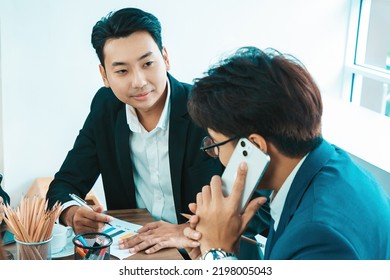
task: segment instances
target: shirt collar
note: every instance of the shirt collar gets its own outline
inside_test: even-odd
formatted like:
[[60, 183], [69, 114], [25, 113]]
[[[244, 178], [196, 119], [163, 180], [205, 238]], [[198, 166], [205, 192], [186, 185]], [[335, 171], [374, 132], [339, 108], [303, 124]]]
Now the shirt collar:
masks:
[[274, 192], [271, 194], [270, 213], [274, 221], [274, 229], [276, 232], [284, 206], [288, 193], [291, 187], [293, 181], [299, 169], [306, 158], [308, 154], [306, 154], [299, 162], [295, 167], [291, 173], [289, 175], [275, 196], [274, 197]]
[[[126, 114], [127, 122], [131, 131], [135, 133], [139, 133], [143, 132], [146, 133], [145, 129], [139, 121], [135, 110], [132, 106], [126, 104]], [[158, 128], [165, 130], [167, 129], [169, 121], [170, 107], [170, 98], [171, 92], [169, 79], [167, 79], [167, 95], [164, 107], [158, 123], [155, 129]]]

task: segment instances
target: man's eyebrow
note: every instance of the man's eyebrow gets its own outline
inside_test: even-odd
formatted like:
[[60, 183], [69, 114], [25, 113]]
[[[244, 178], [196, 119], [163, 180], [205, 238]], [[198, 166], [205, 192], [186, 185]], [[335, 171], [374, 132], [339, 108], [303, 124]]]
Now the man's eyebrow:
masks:
[[127, 65], [127, 63], [123, 62], [115, 62], [111, 63], [111, 66], [115, 67], [118, 66]]
[[[140, 61], [152, 55], [152, 53], [153, 52], [149, 51], [138, 58], [137, 61]], [[113, 67], [127, 65], [127, 63], [123, 62], [115, 62], [115, 61], [111, 63], [112, 68]]]
[[152, 55], [152, 52], [150, 51], [141, 56], [138, 60], [139, 61], [147, 57]]

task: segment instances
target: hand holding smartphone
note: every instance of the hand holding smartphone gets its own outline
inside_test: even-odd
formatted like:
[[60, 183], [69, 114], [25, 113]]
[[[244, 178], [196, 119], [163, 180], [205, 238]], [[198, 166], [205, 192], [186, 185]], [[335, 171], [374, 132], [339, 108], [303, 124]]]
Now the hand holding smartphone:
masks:
[[227, 196], [231, 194], [232, 190], [237, 174], [239, 164], [244, 161], [247, 163], [248, 169], [243, 193], [241, 201], [241, 206], [240, 211], [242, 212], [247, 205], [258, 185], [270, 161], [270, 157], [262, 151], [246, 138], [240, 138], [238, 143], [222, 175], [222, 190], [224, 195]]

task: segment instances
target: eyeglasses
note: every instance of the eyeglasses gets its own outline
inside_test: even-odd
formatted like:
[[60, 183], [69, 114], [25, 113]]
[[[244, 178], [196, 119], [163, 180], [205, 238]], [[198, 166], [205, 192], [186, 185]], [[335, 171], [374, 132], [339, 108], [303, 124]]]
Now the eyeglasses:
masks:
[[210, 157], [217, 158], [219, 157], [219, 146], [221, 146], [231, 141], [235, 140], [239, 138], [238, 136], [233, 137], [221, 142], [217, 143], [215, 143], [213, 139], [209, 136], [207, 136], [203, 138], [201, 147], [200, 149], [208, 154]]

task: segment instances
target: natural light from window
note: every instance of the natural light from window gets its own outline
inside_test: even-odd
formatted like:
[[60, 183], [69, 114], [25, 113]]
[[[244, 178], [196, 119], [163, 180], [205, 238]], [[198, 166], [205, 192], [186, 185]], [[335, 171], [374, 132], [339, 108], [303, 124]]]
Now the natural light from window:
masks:
[[349, 56], [346, 61], [347, 67], [350, 72], [350, 77], [346, 77], [346, 83], [350, 83], [350, 90], [345, 93], [344, 98], [349, 100], [353, 103], [386, 116], [390, 116], [390, 0], [363, 0], [359, 1], [353, 1], [350, 26], [349, 47], [354, 49], [349, 51]]

